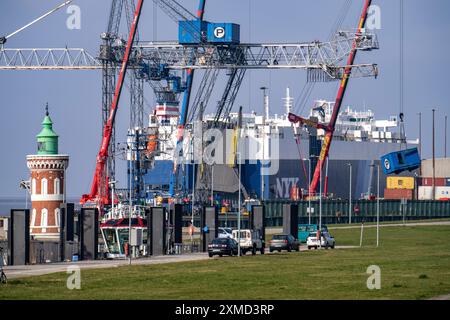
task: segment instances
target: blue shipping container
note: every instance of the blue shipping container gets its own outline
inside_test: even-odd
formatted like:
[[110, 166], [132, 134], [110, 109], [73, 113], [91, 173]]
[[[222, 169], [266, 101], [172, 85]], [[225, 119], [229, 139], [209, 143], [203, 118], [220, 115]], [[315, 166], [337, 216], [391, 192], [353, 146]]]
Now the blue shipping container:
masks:
[[236, 44], [240, 43], [240, 25], [232, 23], [208, 23], [207, 30], [207, 41], [210, 43], [223, 43]]
[[412, 171], [419, 168], [421, 164], [419, 153], [417, 148], [411, 148], [413, 149], [402, 150], [402, 151], [390, 153], [381, 157], [381, 161], [384, 173], [387, 174], [398, 174], [405, 171]]
[[179, 29], [178, 40], [180, 44], [199, 44], [206, 36], [207, 31], [209, 22], [205, 21], [195, 20], [189, 21], [179, 21]]

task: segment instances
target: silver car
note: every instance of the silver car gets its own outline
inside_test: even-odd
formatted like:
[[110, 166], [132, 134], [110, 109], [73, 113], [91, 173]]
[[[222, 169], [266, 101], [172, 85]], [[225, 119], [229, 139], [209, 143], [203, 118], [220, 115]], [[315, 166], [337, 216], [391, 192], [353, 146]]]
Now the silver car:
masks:
[[232, 228], [224, 227], [219, 227], [218, 230], [218, 238], [232, 238]]
[[334, 249], [335, 247], [335, 238], [326, 231], [322, 231], [324, 232], [321, 232], [320, 240], [321, 240], [319, 244], [319, 239], [317, 239], [317, 234], [314, 232], [310, 233], [308, 237], [307, 238], [307, 246], [309, 250], [313, 248], [317, 249], [319, 247], [323, 247], [327, 249], [330, 248]]

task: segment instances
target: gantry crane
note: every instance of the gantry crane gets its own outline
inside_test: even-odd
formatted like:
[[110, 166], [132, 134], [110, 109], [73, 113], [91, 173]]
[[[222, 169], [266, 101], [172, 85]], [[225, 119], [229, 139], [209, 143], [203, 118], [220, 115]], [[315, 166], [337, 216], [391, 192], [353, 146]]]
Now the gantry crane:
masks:
[[[186, 31], [197, 36], [193, 36], [194, 42], [189, 44], [174, 42], [140, 42], [129, 48], [132, 59], [128, 61], [129, 69], [138, 70], [138, 74], [146, 73], [153, 74], [155, 70], [163, 70], [165, 75], [161, 80], [177, 77], [173, 74], [180, 72], [187, 74], [185, 86], [183, 103], [179, 126], [182, 130], [188, 120], [195, 119], [195, 114], [203, 112], [210, 95], [219, 71], [228, 70], [229, 79], [216, 112], [216, 119], [227, 119], [246, 69], [307, 69], [309, 81], [341, 80], [347, 82], [349, 77], [377, 76], [378, 72], [377, 64], [363, 64], [353, 65], [354, 59], [349, 60], [344, 67], [338, 64], [350, 54], [354, 55], [359, 50], [370, 50], [379, 48], [376, 36], [367, 32], [361, 27], [357, 33], [339, 31], [331, 41], [325, 42], [269, 44], [215, 43], [205, 41], [203, 34], [192, 22], [203, 16], [205, 1], [200, 1], [199, 12], [196, 17], [174, 0], [153, 0], [167, 13], [178, 21], [188, 21], [185, 25]], [[104, 69], [103, 61], [93, 58], [82, 49], [55, 50], [51, 49], [1, 49], [0, 54], [0, 70], [81, 69]], [[190, 100], [193, 72], [198, 69], [205, 71], [200, 90], [195, 98], [191, 109]], [[93, 188], [90, 195], [83, 199], [101, 199], [104, 203], [108, 199], [107, 174], [105, 178], [98, 179], [96, 187], [101, 183], [106, 191], [95, 194]], [[119, 64], [124, 62], [124, 45], [109, 46], [107, 51]], [[112, 154], [103, 151], [102, 155], [107, 157]], [[172, 191], [175, 195], [176, 181]], [[72, 59], [72, 54], [76, 55], [77, 59]], [[153, 78], [154, 83], [160, 81]], [[102, 143], [102, 150], [106, 146]], [[114, 129], [108, 127], [108, 131]], [[106, 159], [100, 159], [103, 163]]]
[[[357, 34], [340, 31], [331, 42], [323, 43], [318, 42], [294, 44], [250, 44], [230, 43], [222, 44], [212, 43], [204, 40], [201, 33], [197, 36], [198, 40], [188, 44], [184, 43], [141, 43], [139, 49], [144, 60], [148, 59], [157, 64], [165, 65], [172, 70], [188, 70], [187, 90], [184, 97], [179, 126], [179, 131], [175, 159], [177, 161], [181, 146], [186, 118], [188, 114], [191, 121], [195, 118], [195, 112], [202, 114], [206, 105], [204, 101], [208, 100], [218, 74], [218, 70], [227, 69], [229, 77], [225, 89], [216, 109], [215, 122], [226, 119], [232, 107], [247, 69], [307, 69], [309, 81], [322, 81], [345, 78], [348, 65], [339, 67], [338, 63], [354, 50], [370, 50], [379, 48], [375, 35], [367, 33], [361, 29]], [[189, 12], [174, 0], [159, 0], [159, 4], [163, 6], [166, 12], [177, 20], [189, 21]], [[202, 69], [206, 70], [193, 106], [189, 106], [192, 82], [190, 75], [197, 69]], [[379, 73], [377, 66], [373, 64], [367, 64], [353, 65], [353, 59], [351, 65], [353, 71], [350, 76], [375, 76]], [[170, 193], [172, 197], [176, 194], [177, 180], [177, 164], [175, 163], [170, 185]], [[199, 1], [202, 8], [198, 11], [204, 13], [204, 1]], [[195, 33], [194, 27], [191, 27], [190, 33]], [[203, 21], [197, 16], [197, 20]]]

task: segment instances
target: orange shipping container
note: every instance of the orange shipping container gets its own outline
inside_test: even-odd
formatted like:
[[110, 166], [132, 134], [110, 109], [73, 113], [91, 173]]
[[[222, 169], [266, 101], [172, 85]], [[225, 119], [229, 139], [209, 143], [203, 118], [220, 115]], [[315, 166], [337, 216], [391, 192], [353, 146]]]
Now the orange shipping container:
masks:
[[414, 195], [413, 190], [409, 189], [385, 189], [384, 196], [385, 199], [388, 200], [398, 200], [402, 199], [413, 200]]

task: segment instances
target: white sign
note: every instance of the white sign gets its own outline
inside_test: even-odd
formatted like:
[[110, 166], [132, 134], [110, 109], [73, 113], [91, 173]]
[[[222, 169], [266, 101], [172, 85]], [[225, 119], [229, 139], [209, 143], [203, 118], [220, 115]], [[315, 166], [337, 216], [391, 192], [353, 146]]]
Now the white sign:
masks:
[[390, 163], [388, 159], [385, 159], [384, 161], [384, 165], [387, 170], [390, 170]]
[[215, 38], [221, 39], [225, 37], [225, 29], [222, 27], [216, 27], [214, 30], [214, 34]]
[[366, 273], [370, 275], [367, 280], [366, 284], [368, 289], [371, 290], [377, 289], [377, 290], [381, 289], [381, 270], [379, 266], [375, 265], [370, 265], [367, 269]]

